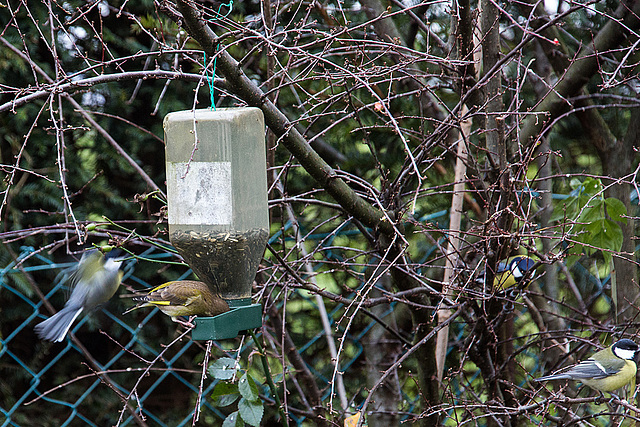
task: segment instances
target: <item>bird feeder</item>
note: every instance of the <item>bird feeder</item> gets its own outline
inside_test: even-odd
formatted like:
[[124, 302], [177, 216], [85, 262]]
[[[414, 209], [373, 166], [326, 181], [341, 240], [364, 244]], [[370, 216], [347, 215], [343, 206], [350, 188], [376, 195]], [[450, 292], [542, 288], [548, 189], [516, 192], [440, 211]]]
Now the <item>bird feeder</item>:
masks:
[[269, 231], [267, 196], [266, 161], [263, 113], [257, 108], [226, 108], [214, 110], [193, 110], [170, 113], [164, 119], [169, 236], [171, 242], [201, 281], [205, 282], [214, 294], [219, 295], [229, 303], [230, 310], [215, 317], [196, 317], [192, 339], [201, 340], [234, 338], [240, 331], [262, 327], [262, 308], [260, 304], [251, 304], [252, 283], [265, 249]]

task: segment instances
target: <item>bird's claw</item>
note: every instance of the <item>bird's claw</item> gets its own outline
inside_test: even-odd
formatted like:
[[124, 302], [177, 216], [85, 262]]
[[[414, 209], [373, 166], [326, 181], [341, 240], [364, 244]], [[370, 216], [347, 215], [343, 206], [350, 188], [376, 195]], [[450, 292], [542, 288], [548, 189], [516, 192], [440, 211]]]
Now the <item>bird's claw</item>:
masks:
[[609, 393], [611, 397], [607, 398], [602, 392], [600, 396], [596, 397], [595, 402], [598, 405], [605, 404], [609, 405], [613, 404], [616, 400], [620, 401], [621, 400], [619, 396], [613, 393]]
[[604, 403], [608, 402], [609, 398], [608, 400], [602, 393], [600, 396], [596, 397], [595, 401], [596, 405], [600, 405]]

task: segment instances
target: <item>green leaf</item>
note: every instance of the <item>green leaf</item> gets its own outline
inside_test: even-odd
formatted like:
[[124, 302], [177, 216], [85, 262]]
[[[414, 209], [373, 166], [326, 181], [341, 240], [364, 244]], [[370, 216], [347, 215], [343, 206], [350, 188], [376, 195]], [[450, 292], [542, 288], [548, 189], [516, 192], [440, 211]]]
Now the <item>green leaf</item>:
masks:
[[254, 401], [258, 400], [259, 396], [259, 392], [258, 387], [255, 382], [253, 378], [246, 372], [240, 379], [238, 383], [238, 389], [243, 398], [249, 401]]
[[575, 190], [576, 189], [580, 188], [582, 186], [582, 182], [577, 178], [572, 178], [569, 183], [570, 187]]
[[591, 205], [583, 209], [576, 222], [591, 223], [600, 220], [604, 219], [604, 212], [603, 208], [604, 206], [604, 201], [601, 199], [595, 199], [597, 200], [592, 200]]
[[232, 378], [236, 371], [236, 363], [235, 359], [224, 357], [217, 360], [210, 365], [208, 369], [208, 374], [217, 379], [223, 380], [227, 380]]
[[563, 220], [567, 217], [571, 219], [574, 215], [576, 199], [574, 198], [568, 198], [561, 201], [555, 205], [550, 220], [553, 221], [559, 221]]
[[622, 216], [627, 214], [627, 209], [623, 202], [618, 199], [614, 198], [606, 198], [605, 202], [607, 213], [611, 219], [617, 221], [621, 222], [625, 224], [627, 223], [627, 219]]
[[621, 249], [623, 240], [623, 234], [620, 226], [616, 223], [607, 219], [600, 221], [594, 222], [585, 227], [586, 233], [582, 235], [580, 241], [584, 242], [603, 250], [609, 250], [618, 251]]
[[240, 415], [245, 422], [250, 425], [255, 427], [259, 427], [261, 419], [262, 419], [264, 412], [263, 404], [260, 400], [256, 401], [250, 401], [244, 398], [241, 398], [238, 404], [238, 408]]
[[571, 231], [577, 234], [576, 235], [575, 240], [578, 242], [584, 243], [584, 245], [576, 245], [572, 253], [578, 255], [590, 255], [594, 253], [597, 249], [592, 248], [591, 246], [595, 246], [594, 238], [594, 234], [599, 235], [600, 231], [600, 227], [599, 222], [594, 222], [589, 224], [583, 225], [578, 225]]
[[244, 423], [241, 418], [240, 420], [239, 411], [236, 411], [231, 414], [227, 416], [222, 425], [222, 427], [240, 427], [244, 426]]
[[582, 243], [589, 243], [590, 245], [590, 240], [589, 231], [587, 231], [587, 227], [591, 226], [595, 223], [583, 224], [575, 223], [570, 231], [575, 236], [575, 240]]
[[583, 183], [583, 192], [591, 196], [596, 194], [602, 191], [602, 184], [600, 180], [598, 179], [591, 178], [587, 178]]
[[608, 219], [604, 221], [605, 225], [605, 229], [604, 231], [608, 239], [611, 243], [610, 249], [614, 251], [621, 251], [624, 239], [624, 235], [622, 229], [618, 223]]
[[237, 385], [232, 383], [218, 382], [215, 387], [210, 397], [215, 400], [215, 405], [220, 407], [224, 407], [229, 405], [235, 402], [240, 396]]
[[218, 397], [216, 401], [214, 402], [216, 406], [221, 407], [225, 407], [230, 405], [237, 401], [241, 396], [239, 396], [241, 395], [237, 393], [235, 394], [231, 394], [225, 395]]
[[238, 394], [238, 388], [237, 384], [220, 381], [215, 386], [213, 391], [211, 395], [212, 398], [216, 398], [220, 396], [231, 394]]

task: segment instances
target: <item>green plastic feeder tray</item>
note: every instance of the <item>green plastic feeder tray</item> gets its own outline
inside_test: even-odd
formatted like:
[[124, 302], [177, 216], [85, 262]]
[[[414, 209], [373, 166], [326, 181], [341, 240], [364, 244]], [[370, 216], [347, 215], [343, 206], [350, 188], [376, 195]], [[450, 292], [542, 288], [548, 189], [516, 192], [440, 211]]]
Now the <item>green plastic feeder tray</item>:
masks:
[[241, 331], [258, 328], [262, 327], [262, 306], [259, 304], [251, 304], [251, 299], [243, 299], [239, 300], [229, 300], [230, 311], [226, 312], [214, 317], [196, 317], [195, 322], [195, 327], [192, 331], [192, 340], [218, 340], [235, 338]]

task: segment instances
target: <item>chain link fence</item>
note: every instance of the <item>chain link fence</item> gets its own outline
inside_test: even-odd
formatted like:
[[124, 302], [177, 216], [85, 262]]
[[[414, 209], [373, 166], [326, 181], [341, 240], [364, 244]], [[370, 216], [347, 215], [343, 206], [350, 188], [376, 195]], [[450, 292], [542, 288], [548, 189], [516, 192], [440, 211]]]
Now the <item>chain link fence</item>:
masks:
[[[210, 396], [218, 381], [210, 376], [202, 381], [207, 343], [191, 340], [188, 332], [155, 309], [143, 309], [121, 316], [131, 303], [125, 296], [133, 290], [158, 285], [146, 282], [150, 270], [161, 268], [182, 270], [167, 263], [175, 257], [172, 253], [152, 247], [123, 263], [123, 289], [110, 301], [88, 315], [79, 316], [64, 342], [54, 344], [37, 339], [32, 327], [61, 308], [66, 300], [68, 274], [77, 261], [71, 259], [62, 262], [30, 247], [22, 247], [13, 260], [5, 261], [0, 272], [1, 309], [3, 322], [0, 353], [3, 426], [131, 425], [183, 426], [192, 424], [196, 415], [203, 425], [220, 425], [231, 409], [219, 405]], [[402, 310], [393, 302], [359, 310], [292, 286], [280, 266], [270, 260], [269, 250], [257, 276], [256, 299], [264, 305], [264, 328], [260, 336], [265, 342], [274, 382], [287, 390], [284, 404], [290, 418], [298, 425], [315, 425], [306, 408], [304, 385], [299, 383], [295, 375], [299, 368], [284, 356], [285, 340], [277, 327], [270, 326], [269, 315], [275, 311], [286, 319], [286, 327], [298, 354], [315, 380], [324, 406], [344, 415], [355, 413], [366, 397], [374, 381], [412, 345], [410, 336], [400, 335], [397, 331], [404, 330]], [[345, 273], [359, 279], [360, 287], [348, 290], [342, 286], [343, 296], [355, 300], [363, 289], [370, 265], [355, 262], [342, 240], [360, 238], [360, 231], [346, 223], [331, 233], [303, 234], [313, 252], [290, 260], [291, 268], [308, 279], [317, 279], [318, 288], [340, 288], [339, 282]], [[264, 378], [264, 370], [257, 361], [256, 347], [248, 334], [235, 339], [215, 342], [209, 362], [225, 356], [238, 360], [241, 368], [254, 373], [256, 378]], [[380, 393], [397, 394], [401, 408], [376, 407], [378, 411], [397, 411], [404, 420], [415, 417], [420, 391], [411, 376], [412, 364]], [[465, 366], [465, 375], [451, 375], [447, 389], [454, 403], [446, 413], [455, 420], [456, 406], [480, 376], [477, 368]], [[577, 263], [573, 271], [581, 288], [589, 287], [590, 305], [602, 296], [607, 283], [595, 278]], [[534, 375], [541, 367], [538, 349], [528, 347], [518, 355], [518, 361]], [[272, 235], [268, 247], [289, 242], [290, 255], [294, 254], [296, 235], [289, 225]], [[516, 331], [526, 330], [530, 318], [524, 303], [515, 306]], [[461, 345], [468, 333], [464, 322], [453, 322], [450, 341]], [[266, 384], [260, 384], [261, 399], [273, 408], [275, 401]], [[443, 211], [419, 219], [435, 223], [448, 215]], [[422, 263], [426, 263], [435, 247], [425, 248]], [[175, 280], [192, 278], [191, 269], [183, 271]], [[384, 285], [377, 282], [373, 291], [385, 295]], [[374, 355], [390, 356], [390, 360], [376, 360]], [[332, 365], [338, 351], [339, 369]], [[528, 337], [513, 337], [525, 343]], [[331, 340], [337, 345], [337, 351], [331, 348]], [[527, 387], [525, 379], [517, 387]], [[349, 265], [348, 271], [336, 267]], [[312, 259], [313, 268], [305, 271]]]
[[[153, 286], [137, 274], [151, 260], [162, 263], [171, 259], [174, 255], [152, 248], [138, 255], [144, 261], [128, 260], [123, 263], [123, 286], [115, 297], [92, 312], [79, 316], [62, 344], [38, 340], [32, 327], [62, 308], [68, 296], [67, 281], [77, 261], [60, 262], [31, 247], [22, 247], [15, 260], [5, 263], [0, 272], [0, 284], [3, 331], [11, 330], [0, 339], [0, 354], [2, 402], [0, 410], [4, 417], [3, 426], [56, 425], [143, 425], [176, 426], [191, 425], [197, 412], [204, 425], [219, 425], [229, 412], [227, 408], [216, 407], [215, 402], [208, 398], [218, 381], [209, 376], [200, 387], [206, 342], [192, 341], [184, 329], [155, 308], [138, 310], [126, 316], [121, 315], [131, 303], [127, 301], [125, 287], [138, 289]], [[324, 401], [331, 399], [333, 370], [327, 348], [326, 331], [321, 322], [305, 321], [304, 313], [319, 311], [318, 300], [305, 291], [290, 290], [285, 301], [276, 302], [279, 308], [291, 312], [288, 325], [299, 352], [317, 381]], [[377, 323], [372, 320], [351, 329], [341, 346], [340, 371], [346, 377], [357, 377], [363, 363], [363, 339]], [[257, 370], [252, 353], [256, 349], [250, 336], [245, 335], [232, 340], [216, 342], [210, 360], [226, 356], [239, 359], [241, 368]], [[343, 327], [335, 328], [344, 314], [344, 308], [340, 303], [327, 306], [328, 328], [339, 336]], [[298, 425], [305, 425], [307, 417], [293, 409], [289, 415]], [[326, 235], [309, 235], [308, 240], [324, 240], [325, 247], [330, 248], [334, 239]], [[340, 258], [339, 250], [329, 248], [324, 255], [334, 262]], [[277, 384], [282, 382], [282, 363], [271, 371]], [[266, 337], [275, 354], [279, 338], [274, 332]], [[264, 384], [260, 390], [266, 404], [274, 401]], [[387, 307], [377, 318], [382, 321], [392, 315], [393, 307]], [[187, 279], [193, 275], [188, 269], [175, 280]], [[35, 278], [54, 277], [50, 284]], [[287, 384], [296, 395], [296, 384]], [[276, 232], [270, 243], [282, 237]], [[406, 409], [410, 411], [414, 406], [410, 402]], [[261, 370], [257, 377], [265, 377]], [[204, 396], [199, 404], [198, 395]], [[354, 402], [347, 403], [353, 409]]]

